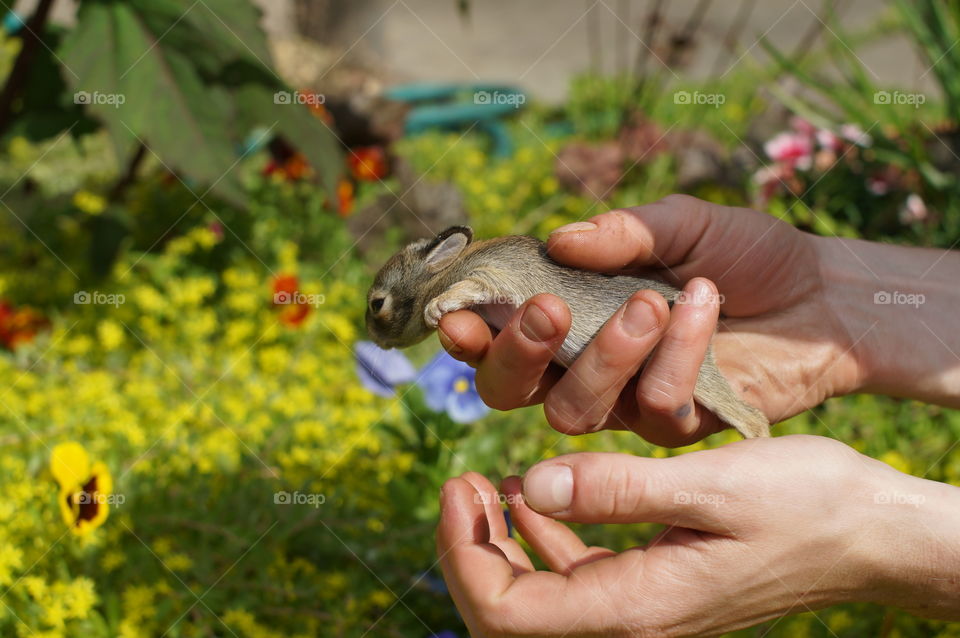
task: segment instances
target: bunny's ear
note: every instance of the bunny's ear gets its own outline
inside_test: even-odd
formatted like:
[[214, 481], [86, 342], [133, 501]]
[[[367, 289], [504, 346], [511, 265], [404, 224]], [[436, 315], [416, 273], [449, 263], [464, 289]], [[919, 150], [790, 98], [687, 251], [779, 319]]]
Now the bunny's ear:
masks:
[[426, 268], [432, 272], [438, 272], [452, 263], [472, 240], [472, 228], [465, 226], [453, 226], [439, 233], [428, 248], [425, 263]]

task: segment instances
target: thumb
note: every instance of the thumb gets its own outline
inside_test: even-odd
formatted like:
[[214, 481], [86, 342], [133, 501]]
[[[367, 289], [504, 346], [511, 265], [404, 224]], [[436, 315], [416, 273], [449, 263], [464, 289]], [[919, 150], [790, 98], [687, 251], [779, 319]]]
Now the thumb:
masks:
[[703, 463], [704, 453], [693, 453], [665, 459], [654, 459], [615, 453], [578, 453], [558, 457], [539, 463], [529, 470], [523, 478], [522, 487], [524, 502], [535, 511], [556, 519], [582, 523], [632, 523], [649, 522], [684, 527], [726, 535], [734, 534], [736, 523], [737, 497], [718, 486], [717, 474]]

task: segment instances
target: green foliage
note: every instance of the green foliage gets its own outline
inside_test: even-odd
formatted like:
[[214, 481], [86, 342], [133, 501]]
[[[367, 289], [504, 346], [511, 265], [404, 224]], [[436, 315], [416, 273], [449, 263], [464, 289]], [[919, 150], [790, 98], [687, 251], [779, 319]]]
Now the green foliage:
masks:
[[66, 78], [90, 114], [106, 125], [121, 163], [127, 163], [142, 143], [172, 170], [184, 172], [236, 204], [243, 204], [242, 189], [232, 168], [237, 161], [236, 150], [257, 124], [296, 141], [325, 181], [332, 194], [340, 166], [334, 138], [321, 122], [296, 103], [277, 103], [274, 96], [287, 88], [266, 64], [269, 57], [264, 36], [257, 25], [258, 13], [249, 2], [222, 0], [193, 4], [186, 0], [112, 1], [81, 3], [77, 26], [68, 34], [60, 48]]

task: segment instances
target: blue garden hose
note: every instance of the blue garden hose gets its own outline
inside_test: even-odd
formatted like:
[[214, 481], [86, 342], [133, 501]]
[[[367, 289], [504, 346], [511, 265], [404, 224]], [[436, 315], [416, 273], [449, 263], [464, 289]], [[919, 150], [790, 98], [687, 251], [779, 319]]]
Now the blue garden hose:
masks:
[[492, 156], [505, 157], [513, 153], [513, 144], [501, 118], [517, 112], [525, 103], [527, 97], [518, 89], [496, 85], [459, 85], [409, 84], [390, 88], [385, 93], [386, 98], [416, 105], [409, 111], [405, 124], [405, 133], [415, 135], [431, 129], [450, 130], [461, 130], [472, 125], [492, 138]]

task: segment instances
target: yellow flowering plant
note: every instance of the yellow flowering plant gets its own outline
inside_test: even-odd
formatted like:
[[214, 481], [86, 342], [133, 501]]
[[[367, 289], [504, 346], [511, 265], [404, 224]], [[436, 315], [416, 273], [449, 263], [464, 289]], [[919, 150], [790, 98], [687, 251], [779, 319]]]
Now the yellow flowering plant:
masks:
[[[357, 635], [422, 636], [463, 629], [435, 566], [434, 530], [439, 486], [447, 477], [471, 469], [494, 477], [519, 473], [542, 458], [580, 450], [619, 450], [658, 458], [729, 443], [736, 435], [726, 432], [686, 449], [670, 450], [649, 445], [631, 433], [607, 432], [569, 438], [550, 429], [537, 406], [458, 423], [414, 382], [399, 385], [388, 397], [372, 394], [357, 374], [356, 342], [364, 340], [364, 294], [376, 267], [357, 252], [351, 235], [314, 187], [261, 178], [252, 170], [245, 173], [252, 214], [243, 217], [226, 205], [198, 206], [151, 246], [171, 225], [169, 214], [193, 203], [179, 187], [152, 176], [134, 187], [126, 212], [139, 228], [102, 280], [86, 277], [84, 251], [70, 246], [85, 230], [72, 222], [98, 220], [96, 195], [104, 191], [96, 175], [64, 176], [70, 188], [49, 190], [49, 252], [11, 224], [1, 235], [0, 296], [44, 309], [50, 326], [12, 351], [0, 351], [0, 482], [0, 635], [23, 637], [237, 636], [258, 638]], [[612, 203], [636, 203], [657, 197], [674, 182], [669, 161], [645, 168], [651, 185], [626, 184], [600, 205], [561, 189], [554, 175], [555, 153], [570, 133], [555, 133], [535, 108], [527, 119], [509, 124], [517, 152], [500, 160], [487, 155], [482, 136], [432, 133], [402, 141], [397, 150], [418, 167], [459, 186], [479, 236], [516, 232], [539, 234]], [[812, 433], [839, 438], [901, 470], [960, 485], [960, 414], [911, 402], [861, 396], [835, 400], [778, 426], [778, 433]], [[954, 628], [859, 604], [818, 614], [789, 617], [770, 629], [769, 635], [956, 635]], [[659, 531], [649, 526], [577, 527], [587, 541], [620, 549], [643, 543]], [[406, 353], [421, 370], [440, 350], [433, 338]], [[470, 377], [458, 371], [446, 378], [455, 400], [471, 392]], [[5, 161], [27, 165], [41, 154], [19, 142]], [[40, 175], [54, 175], [49, 156], [39, 159]], [[292, 308], [277, 293], [289, 293], [302, 307]]]

